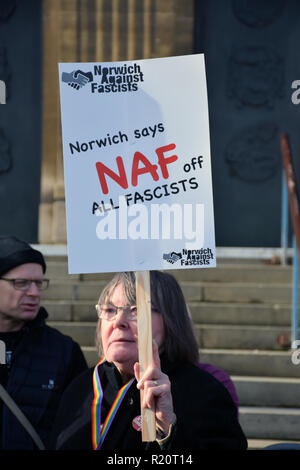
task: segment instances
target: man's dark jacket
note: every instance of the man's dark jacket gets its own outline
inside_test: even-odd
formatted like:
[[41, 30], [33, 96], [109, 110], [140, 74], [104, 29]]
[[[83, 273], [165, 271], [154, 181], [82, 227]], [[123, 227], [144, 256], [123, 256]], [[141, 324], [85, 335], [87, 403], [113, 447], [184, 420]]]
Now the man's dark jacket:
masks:
[[[162, 357], [162, 370], [169, 376], [175, 413], [178, 419], [169, 441], [164, 450], [180, 452], [205, 449], [214, 449], [245, 450], [247, 446], [247, 441], [239, 424], [236, 407], [227, 389], [210, 374], [190, 364], [171, 364]], [[91, 407], [93, 399], [93, 387], [92, 383], [93, 369], [89, 369], [77, 378], [64, 394], [51, 439], [51, 448], [66, 450], [92, 450], [91, 427]], [[141, 439], [141, 432], [136, 430], [133, 425], [133, 419], [140, 415], [140, 394], [134, 382], [129, 389], [120, 407], [103, 443], [102, 450], [133, 450], [138, 451], [147, 450], [159, 453], [160, 448], [157, 442], [151, 443], [143, 443]], [[114, 365], [106, 362], [99, 367], [101, 384], [104, 392], [101, 414], [101, 423], [105, 418], [119, 389], [122, 385], [120, 375]]]
[[[6, 386], [7, 391], [31, 423], [44, 443], [47, 441], [60, 401], [63, 392], [73, 379], [86, 369], [87, 365], [79, 345], [69, 337], [46, 325], [45, 320], [47, 313], [44, 308], [41, 308], [35, 320], [28, 322], [24, 328], [22, 336], [13, 355], [11, 368]], [[14, 449], [21, 450], [35, 449], [35, 445], [27, 432], [8, 408], [3, 404], [1, 430], [1, 449], [10, 450]]]

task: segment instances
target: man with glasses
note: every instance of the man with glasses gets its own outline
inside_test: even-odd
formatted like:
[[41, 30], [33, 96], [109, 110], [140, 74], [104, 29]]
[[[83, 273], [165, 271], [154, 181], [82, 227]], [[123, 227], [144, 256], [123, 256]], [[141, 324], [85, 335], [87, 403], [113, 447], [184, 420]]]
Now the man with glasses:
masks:
[[[84, 357], [78, 344], [69, 337], [46, 325], [47, 312], [40, 304], [42, 291], [48, 287], [49, 280], [44, 278], [46, 264], [42, 253], [32, 248], [29, 244], [14, 237], [0, 237], [0, 331], [1, 351], [5, 351], [5, 358], [0, 358], [0, 383], [6, 390], [35, 429], [42, 441], [46, 443], [58, 407], [61, 395], [69, 383], [87, 367]], [[0, 398], [0, 449], [14, 449], [23, 450], [36, 449], [35, 444], [23, 426]]]

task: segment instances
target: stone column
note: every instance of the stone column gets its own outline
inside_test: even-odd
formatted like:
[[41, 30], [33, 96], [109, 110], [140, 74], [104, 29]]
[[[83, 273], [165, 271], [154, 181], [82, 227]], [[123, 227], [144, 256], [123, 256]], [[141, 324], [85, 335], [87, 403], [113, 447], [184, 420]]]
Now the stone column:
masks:
[[43, 132], [41, 184], [41, 198], [39, 210], [39, 243], [52, 243], [56, 241], [53, 235], [54, 196], [58, 155], [58, 128], [59, 106], [57, 68], [57, 60], [59, 56], [59, 35], [58, 33], [60, 29], [59, 0], [44, 0], [43, 5], [43, 38], [44, 42], [43, 47], [44, 51], [43, 58]]

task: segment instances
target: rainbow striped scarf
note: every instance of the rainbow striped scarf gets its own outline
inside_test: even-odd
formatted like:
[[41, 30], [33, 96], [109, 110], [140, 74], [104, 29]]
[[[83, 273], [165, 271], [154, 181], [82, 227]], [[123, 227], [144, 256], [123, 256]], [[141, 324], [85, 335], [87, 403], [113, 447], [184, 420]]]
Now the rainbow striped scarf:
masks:
[[123, 386], [119, 391], [102, 426], [101, 423], [101, 408], [103, 396], [103, 392], [98, 372], [98, 367], [102, 365], [107, 359], [103, 356], [95, 367], [93, 375], [93, 381], [94, 397], [91, 410], [92, 420], [92, 444], [94, 450], [99, 450], [101, 447], [109, 429], [116, 414], [126, 393], [131, 385], [135, 381], [135, 376]]

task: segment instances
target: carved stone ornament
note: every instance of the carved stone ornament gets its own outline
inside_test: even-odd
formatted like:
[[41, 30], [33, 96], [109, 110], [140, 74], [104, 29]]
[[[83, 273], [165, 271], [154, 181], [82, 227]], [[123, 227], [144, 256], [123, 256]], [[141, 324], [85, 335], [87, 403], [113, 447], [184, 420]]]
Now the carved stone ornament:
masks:
[[272, 23], [280, 16], [285, 5], [285, 0], [233, 0], [232, 5], [233, 11], [237, 19], [244, 24], [250, 27], [257, 28], [261, 28], [266, 26]]
[[278, 129], [276, 125], [272, 123], [264, 123], [257, 126], [246, 129], [242, 131], [230, 141], [225, 150], [225, 159], [230, 169], [231, 175], [244, 181], [253, 182], [263, 182], [273, 177], [277, 172], [279, 168], [278, 139]]
[[0, 129], [0, 173], [8, 172], [11, 169], [12, 165], [12, 159], [10, 151], [10, 146], [8, 141], [2, 129]]
[[274, 107], [275, 101], [283, 96], [284, 84], [284, 74], [283, 61], [277, 52], [268, 47], [262, 46], [243, 46], [233, 50], [229, 60], [228, 71], [228, 98], [234, 100], [238, 108], [246, 106], [257, 107], [266, 107], [270, 108]]
[[8, 19], [13, 13], [15, 9], [16, 5], [16, 0], [0, 0], [0, 21], [7, 21]]

